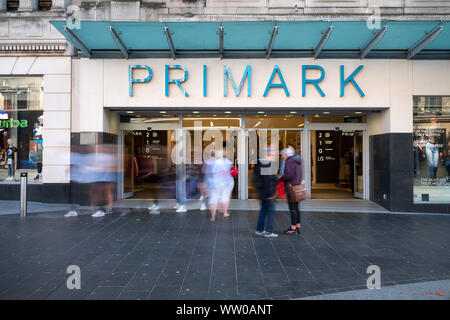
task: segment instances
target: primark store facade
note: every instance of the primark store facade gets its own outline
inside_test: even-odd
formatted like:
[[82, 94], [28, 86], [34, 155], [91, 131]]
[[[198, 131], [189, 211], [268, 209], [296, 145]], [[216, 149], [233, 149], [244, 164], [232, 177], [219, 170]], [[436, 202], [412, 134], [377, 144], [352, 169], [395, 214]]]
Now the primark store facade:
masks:
[[[29, 129], [15, 126], [22, 114], [8, 111], [8, 103], [18, 103], [7, 95], [27, 82], [32, 109], [42, 113], [41, 161], [42, 165], [41, 181], [29, 185], [31, 200], [51, 202], [81, 202], [80, 192], [71, 178], [71, 151], [84, 145], [116, 145], [117, 198], [151, 199], [159, 187], [161, 198], [175, 198], [156, 177], [175, 163], [173, 175], [186, 175], [190, 163], [202, 163], [207, 151], [225, 141], [228, 156], [239, 168], [232, 198], [245, 200], [258, 197], [250, 179], [255, 159], [260, 156], [261, 141], [280, 149], [292, 144], [303, 159], [305, 181], [313, 199], [361, 199], [370, 200], [394, 212], [431, 212], [450, 213], [450, 22], [436, 21], [383, 21], [378, 28], [369, 28], [366, 21], [316, 21], [140, 22], [82, 21], [79, 28], [68, 25], [66, 21], [54, 20], [50, 23], [73, 47], [71, 56], [40, 57], [30, 65], [30, 59], [1, 57], [3, 109], [6, 115], [0, 125], [16, 138], [17, 148], [39, 148], [39, 142], [32, 130], [26, 135], [20, 133]], [[17, 198], [18, 185], [10, 181], [1, 184], [3, 198]], [[26, 164], [17, 161], [17, 171], [25, 170]], [[38, 117], [37, 112], [28, 122], [29, 127]], [[31, 161], [28, 154], [19, 156]]]

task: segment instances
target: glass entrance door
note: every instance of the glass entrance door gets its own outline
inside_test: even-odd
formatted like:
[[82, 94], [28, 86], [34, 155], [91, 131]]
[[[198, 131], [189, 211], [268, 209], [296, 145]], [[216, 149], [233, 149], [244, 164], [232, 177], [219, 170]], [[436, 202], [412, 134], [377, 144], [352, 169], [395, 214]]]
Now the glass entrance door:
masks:
[[133, 197], [134, 193], [134, 185], [135, 177], [137, 173], [136, 159], [134, 155], [134, 135], [133, 131], [123, 131], [122, 134], [122, 169], [123, 173], [122, 194], [123, 198], [128, 198]]
[[[249, 129], [248, 132], [249, 137], [248, 156], [248, 199], [254, 199], [258, 198], [258, 190], [253, 186], [252, 181], [253, 181], [252, 177], [256, 163], [256, 161], [265, 153], [261, 153], [261, 148], [272, 147], [278, 147], [278, 152], [287, 147], [290, 146], [294, 148], [297, 155], [302, 156], [302, 130], [290, 129], [292, 130], [275, 129], [271, 130], [267, 129]], [[281, 157], [278, 160], [279, 169], [281, 165]]]
[[343, 199], [364, 198], [364, 177], [363, 154], [363, 130], [354, 130], [349, 126], [340, 130], [331, 130], [325, 127], [324, 130], [310, 130], [311, 166], [310, 180], [311, 186], [311, 193], [312, 199]]
[[353, 167], [354, 173], [354, 196], [358, 198], [364, 198], [364, 194], [363, 165], [363, 131], [355, 131], [354, 140], [354, 169]]
[[[190, 155], [187, 156], [186, 171], [186, 182], [187, 198], [195, 198], [200, 196], [198, 188], [196, 186], [196, 182], [200, 177], [200, 172], [204, 163], [212, 157], [216, 147], [223, 149], [224, 154], [238, 169], [240, 171], [237, 154], [238, 150], [238, 129], [205, 129], [197, 130], [186, 129], [185, 133], [187, 140], [186, 142], [188, 146], [187, 150], [190, 150]], [[235, 181], [231, 197], [233, 199], [239, 198], [238, 189], [239, 191], [239, 175], [234, 177]]]

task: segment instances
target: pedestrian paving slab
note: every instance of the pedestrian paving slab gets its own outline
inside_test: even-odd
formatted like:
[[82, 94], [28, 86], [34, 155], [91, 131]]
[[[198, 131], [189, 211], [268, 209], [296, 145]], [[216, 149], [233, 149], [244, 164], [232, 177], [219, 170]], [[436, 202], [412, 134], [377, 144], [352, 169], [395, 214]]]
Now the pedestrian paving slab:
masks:
[[[64, 218], [65, 211], [36, 213], [23, 218], [13, 215], [0, 215], [0, 299], [142, 299], [201, 299], [292, 299], [365, 289], [368, 277], [367, 268], [371, 265], [379, 265], [381, 272], [381, 283], [383, 287], [429, 281], [450, 279], [450, 215], [402, 215], [371, 213], [302, 212], [302, 235], [283, 235], [273, 240], [255, 236], [258, 212], [235, 210], [230, 218], [220, 218], [212, 224], [206, 211], [193, 210], [186, 213], [176, 213], [172, 210], [162, 210], [160, 215], [150, 215], [146, 209], [128, 208], [115, 208], [113, 214], [93, 219], [87, 211], [76, 217]], [[66, 271], [69, 265], [79, 266], [81, 271], [81, 289], [68, 290], [66, 281], [70, 275]], [[290, 222], [288, 212], [276, 212], [274, 232], [281, 233]]]

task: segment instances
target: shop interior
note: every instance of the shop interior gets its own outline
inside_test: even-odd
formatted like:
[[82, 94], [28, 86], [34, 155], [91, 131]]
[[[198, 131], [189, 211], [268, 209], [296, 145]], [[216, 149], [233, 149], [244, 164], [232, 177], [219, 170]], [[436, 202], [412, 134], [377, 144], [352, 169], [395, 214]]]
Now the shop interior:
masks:
[[[252, 184], [253, 169], [260, 153], [260, 148], [269, 145], [273, 148], [277, 141], [278, 152], [290, 145], [295, 148], [297, 154], [302, 157], [302, 138], [305, 119], [293, 112], [285, 115], [262, 113], [241, 115], [212, 113], [208, 114], [192, 112], [183, 116], [181, 121], [178, 115], [158, 114], [135, 114], [129, 113], [121, 115], [121, 123], [134, 123], [139, 130], [124, 131], [123, 136], [124, 141], [123, 156], [124, 193], [135, 199], [176, 199], [177, 179], [183, 181], [188, 199], [198, 198], [201, 194], [193, 184], [201, 173], [202, 163], [209, 156], [217, 144], [225, 147], [224, 153], [239, 170], [244, 172], [246, 177], [241, 174], [235, 177], [235, 184], [231, 198], [239, 199], [239, 179], [245, 179], [244, 187], [248, 188], [246, 195], [248, 199], [258, 199], [258, 191]], [[363, 185], [362, 150], [362, 132], [354, 131], [327, 131], [309, 130], [311, 146], [311, 199], [353, 199], [358, 192], [362, 192]], [[176, 147], [176, 130], [161, 130], [166, 122], [183, 128], [182, 132], [189, 146], [185, 156], [191, 163], [184, 166], [176, 165], [173, 160]], [[306, 120], [311, 123], [324, 122], [361, 123], [366, 121], [365, 115], [346, 116], [310, 115]], [[239, 144], [239, 131], [244, 128], [248, 137], [245, 170], [238, 162], [238, 156]], [[200, 159], [196, 152], [201, 144]], [[199, 139], [200, 143], [195, 144], [195, 139]]]

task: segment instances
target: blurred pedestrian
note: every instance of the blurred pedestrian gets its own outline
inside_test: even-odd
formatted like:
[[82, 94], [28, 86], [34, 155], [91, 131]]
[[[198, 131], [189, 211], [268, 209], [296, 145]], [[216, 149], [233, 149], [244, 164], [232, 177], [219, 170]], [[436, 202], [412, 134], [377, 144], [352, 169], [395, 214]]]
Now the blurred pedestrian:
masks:
[[278, 178], [276, 172], [272, 171], [275, 166], [273, 166], [274, 156], [271, 148], [265, 148], [266, 157], [259, 160], [254, 169], [253, 178], [253, 183], [257, 188], [259, 192], [259, 198], [261, 202], [261, 206], [256, 231], [256, 235], [271, 238], [278, 237], [278, 234], [272, 233], [275, 210], [275, 203], [277, 184]]
[[[86, 183], [88, 177], [86, 172], [84, 172], [84, 164], [85, 162], [84, 155], [81, 151], [80, 147], [73, 146], [70, 158], [71, 165], [70, 170], [70, 177], [71, 183], [74, 183], [82, 185]], [[75, 217], [79, 215], [76, 209], [76, 205], [73, 203], [71, 203], [71, 208], [68, 213], [65, 214], [64, 217]]]
[[297, 186], [302, 184], [302, 162], [300, 158], [295, 156], [295, 151], [290, 148], [286, 148], [281, 151], [282, 160], [285, 160], [285, 165], [283, 174], [279, 173], [279, 179], [285, 182], [287, 190], [287, 199], [290, 213], [291, 217], [291, 227], [284, 231], [287, 234], [300, 234], [301, 220], [301, 215], [299, 207], [299, 202], [294, 199], [290, 194], [289, 190], [290, 186]]
[[215, 222], [217, 208], [223, 212], [225, 218], [229, 217], [228, 208], [231, 195], [234, 185], [234, 180], [231, 174], [231, 170], [233, 165], [231, 161], [225, 157], [222, 149], [216, 149], [214, 152], [214, 158], [210, 159], [207, 164], [207, 181], [209, 204], [211, 215], [211, 221]]
[[[115, 165], [116, 161], [112, 149], [105, 146], [91, 146], [88, 153], [84, 157], [84, 170], [88, 176], [87, 180], [89, 183], [89, 188], [90, 208], [93, 213], [91, 217], [102, 217], [106, 214], [112, 213], [113, 195], [112, 189], [115, 178]], [[95, 206], [102, 206], [106, 199], [107, 209], [105, 212], [101, 208], [95, 211]]]

